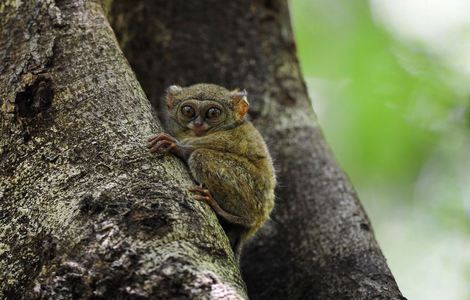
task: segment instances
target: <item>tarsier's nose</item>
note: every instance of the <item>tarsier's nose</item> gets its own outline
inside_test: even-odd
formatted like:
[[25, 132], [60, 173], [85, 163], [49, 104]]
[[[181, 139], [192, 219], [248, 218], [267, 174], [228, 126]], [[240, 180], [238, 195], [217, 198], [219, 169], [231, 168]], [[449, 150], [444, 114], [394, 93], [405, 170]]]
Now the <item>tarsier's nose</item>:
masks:
[[203, 119], [200, 116], [198, 117], [193, 121], [193, 125], [196, 127], [201, 127], [204, 123]]

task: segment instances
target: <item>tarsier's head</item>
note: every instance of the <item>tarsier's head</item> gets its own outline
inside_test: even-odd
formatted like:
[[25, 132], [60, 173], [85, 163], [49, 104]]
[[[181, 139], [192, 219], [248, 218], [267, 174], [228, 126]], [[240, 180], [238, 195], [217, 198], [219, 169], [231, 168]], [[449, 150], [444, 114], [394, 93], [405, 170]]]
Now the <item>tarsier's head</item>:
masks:
[[242, 123], [248, 110], [249, 105], [247, 99], [247, 92], [238, 90], [230, 91], [220, 86], [212, 84], [198, 84], [183, 88], [175, 85], [169, 87], [166, 92], [166, 101], [168, 108], [169, 116], [178, 128], [172, 128], [180, 133], [185, 133], [196, 136], [202, 136], [209, 133], [217, 131], [230, 129]]

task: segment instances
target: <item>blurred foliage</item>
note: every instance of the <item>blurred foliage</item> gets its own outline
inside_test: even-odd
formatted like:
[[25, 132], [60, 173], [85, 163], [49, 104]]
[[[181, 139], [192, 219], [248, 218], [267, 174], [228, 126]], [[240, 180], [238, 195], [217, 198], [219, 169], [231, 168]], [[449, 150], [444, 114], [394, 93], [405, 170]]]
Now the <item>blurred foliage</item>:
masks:
[[[401, 41], [372, 16], [368, 1], [290, 0], [290, 6], [300, 61], [320, 123], [335, 155], [357, 188], [376, 230], [380, 242], [400, 285], [404, 287], [410, 298], [431, 299], [423, 292], [418, 291], [413, 278], [426, 275], [427, 269], [439, 272], [442, 276], [428, 276], [421, 284], [421, 289], [425, 289], [448, 299], [461, 299], [462, 295], [470, 296], [469, 288], [462, 292], [462, 284], [470, 279], [470, 255], [462, 254], [468, 252], [470, 227], [470, 91], [469, 78], [447, 65], [444, 60], [430, 50], [420, 41]], [[468, 260], [460, 263], [443, 257], [449, 253], [457, 253]], [[410, 257], [403, 257], [403, 249], [408, 249]], [[429, 245], [425, 251], [421, 245]], [[447, 284], [447, 289], [438, 285]]]
[[[334, 82], [343, 83], [343, 87], [336, 99], [331, 99], [331, 119], [325, 121], [324, 127], [337, 155], [354, 180], [372, 179], [376, 176], [387, 176], [378, 180], [408, 181], [417, 176], [417, 172], [434, 144], [439, 142], [440, 134], [446, 133], [433, 131], [433, 123], [446, 117], [447, 109], [456, 103], [456, 93], [442, 80], [447, 70], [424, 55], [399, 46], [387, 33], [373, 22], [367, 1], [324, 1], [293, 1], [294, 26], [299, 48], [299, 55], [305, 76], [322, 77]], [[404, 66], [399, 59], [406, 61], [410, 66]]]
[[[438, 148], [457, 135], [463, 135], [465, 108], [468, 104], [468, 98], [464, 91], [455, 88], [456, 75], [436, 58], [417, 45], [399, 43], [385, 30], [372, 19], [368, 1], [335, 1], [321, 0], [309, 1], [293, 0], [291, 8], [300, 61], [306, 78], [321, 78], [312, 82], [314, 108], [325, 107], [325, 111], [318, 112], [322, 126], [335, 154], [357, 186], [374, 184], [399, 186], [405, 192], [412, 193], [422, 168]], [[412, 197], [403, 197], [397, 200], [409, 201]], [[329, 102], [321, 105], [315, 101]], [[324, 98], [318, 100], [317, 93]], [[461, 110], [460, 116], [454, 117]]]

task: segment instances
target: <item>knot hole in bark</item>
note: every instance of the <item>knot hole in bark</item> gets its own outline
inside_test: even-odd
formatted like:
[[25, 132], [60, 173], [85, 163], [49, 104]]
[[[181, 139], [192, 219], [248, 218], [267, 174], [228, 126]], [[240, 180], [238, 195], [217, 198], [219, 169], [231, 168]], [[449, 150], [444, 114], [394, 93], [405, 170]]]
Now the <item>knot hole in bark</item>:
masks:
[[54, 95], [53, 83], [51, 78], [46, 75], [37, 75], [30, 83], [26, 85], [24, 91], [17, 93], [15, 100], [16, 111], [18, 115], [23, 118], [29, 118], [33, 117], [39, 113], [44, 111], [51, 107], [52, 102]]

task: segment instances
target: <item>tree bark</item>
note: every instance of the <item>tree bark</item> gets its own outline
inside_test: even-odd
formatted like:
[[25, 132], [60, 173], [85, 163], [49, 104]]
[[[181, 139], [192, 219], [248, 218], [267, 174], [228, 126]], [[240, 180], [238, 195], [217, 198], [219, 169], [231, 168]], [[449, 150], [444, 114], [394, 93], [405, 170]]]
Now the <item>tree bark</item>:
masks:
[[1, 1], [0, 7], [0, 299], [32, 298], [61, 299], [91, 298], [96, 299], [241, 299], [246, 297], [244, 286], [227, 240], [212, 211], [205, 204], [194, 201], [186, 190], [192, 183], [183, 163], [170, 156], [156, 158], [150, 155], [145, 147], [147, 137], [161, 128], [153, 113], [150, 104], [121, 52], [99, 3], [88, 1]]
[[351, 184], [334, 159], [323, 137], [310, 103], [296, 56], [296, 49], [290, 25], [287, 2], [283, 0], [260, 0], [220, 1], [212, 0], [190, 1], [143, 0], [116, 2], [111, 9], [110, 16], [120, 44], [152, 104], [158, 109], [160, 97], [164, 88], [170, 84], [188, 85], [199, 82], [215, 83], [231, 88], [246, 88], [250, 95], [252, 120], [264, 136], [275, 159], [279, 179], [276, 206], [271, 220], [245, 250], [242, 260], [243, 273], [251, 299], [404, 299], [401, 294], [376, 241], [369, 221]]

